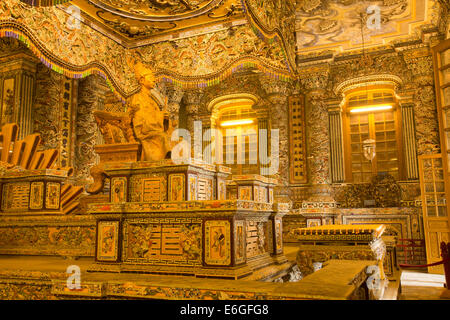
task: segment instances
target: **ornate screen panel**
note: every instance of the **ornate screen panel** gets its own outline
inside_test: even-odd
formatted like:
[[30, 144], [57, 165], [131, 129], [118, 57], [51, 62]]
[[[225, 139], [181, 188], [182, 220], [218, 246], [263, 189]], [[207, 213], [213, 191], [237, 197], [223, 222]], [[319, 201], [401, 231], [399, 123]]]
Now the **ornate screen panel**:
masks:
[[290, 179], [291, 183], [307, 183], [306, 158], [306, 150], [305, 113], [305, 99], [303, 95], [294, 95], [289, 98], [289, 126], [290, 148]]

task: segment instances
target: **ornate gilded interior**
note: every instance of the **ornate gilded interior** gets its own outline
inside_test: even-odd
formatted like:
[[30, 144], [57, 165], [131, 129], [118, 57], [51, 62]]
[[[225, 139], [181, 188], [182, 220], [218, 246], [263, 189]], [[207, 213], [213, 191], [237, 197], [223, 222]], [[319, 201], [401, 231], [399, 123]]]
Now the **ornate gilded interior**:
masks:
[[[169, 299], [222, 300], [285, 299], [304, 300], [449, 299], [443, 280], [436, 291], [410, 288], [401, 277], [413, 269], [444, 280], [445, 257], [450, 235], [449, 121], [450, 117], [450, 26], [448, 1], [432, 0], [263, 0], [1, 0], [0, 13], [0, 299]], [[73, 287], [67, 281], [68, 266], [80, 268], [82, 281]], [[377, 267], [378, 287], [373, 287], [371, 270]]]

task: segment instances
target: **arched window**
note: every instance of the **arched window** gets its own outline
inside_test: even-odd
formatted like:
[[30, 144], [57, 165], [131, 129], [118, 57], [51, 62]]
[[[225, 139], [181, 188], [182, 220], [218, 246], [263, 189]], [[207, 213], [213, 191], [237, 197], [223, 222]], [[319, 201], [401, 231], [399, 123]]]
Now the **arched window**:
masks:
[[211, 125], [221, 133], [221, 145], [217, 140], [214, 146], [222, 149], [222, 163], [217, 158], [217, 154], [214, 150], [214, 162], [223, 164], [231, 168], [233, 174], [237, 175], [250, 174], [260, 174], [258, 151], [258, 115], [256, 111], [253, 107], [257, 100], [257, 98], [250, 94], [238, 94], [219, 97], [210, 103], [211, 117]]
[[344, 118], [345, 137], [344, 142], [346, 161], [346, 182], [361, 183], [369, 182], [374, 175], [382, 173], [390, 174], [397, 180], [403, 179], [401, 127], [400, 114], [394, 91], [390, 88], [367, 87], [363, 89], [357, 89], [347, 92], [345, 97]]
[[225, 165], [230, 166], [233, 174], [259, 174], [258, 157], [258, 124], [256, 114], [251, 105], [237, 105], [235, 106], [220, 108], [219, 113], [218, 124], [222, 133], [223, 139], [223, 155]]

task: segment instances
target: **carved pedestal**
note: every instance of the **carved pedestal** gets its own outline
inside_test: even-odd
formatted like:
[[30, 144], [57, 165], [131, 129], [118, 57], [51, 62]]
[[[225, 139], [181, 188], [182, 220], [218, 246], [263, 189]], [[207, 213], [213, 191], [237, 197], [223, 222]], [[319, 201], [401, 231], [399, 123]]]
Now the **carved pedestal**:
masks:
[[119, 144], [115, 144], [99, 145], [95, 146], [96, 153], [100, 156], [100, 160], [102, 163], [115, 162], [135, 162], [140, 160], [141, 152], [142, 147], [140, 143], [123, 143]]
[[[291, 265], [283, 255], [282, 238], [282, 218], [288, 211], [287, 205], [247, 200], [218, 200], [227, 190], [221, 190], [221, 181], [227, 177], [224, 167], [195, 163], [177, 166], [169, 161], [155, 163], [147, 162], [113, 164], [104, 164], [105, 171], [111, 178], [111, 198], [109, 203], [95, 204], [89, 206], [88, 212], [97, 218], [96, 262], [89, 271], [157, 273], [236, 279], [252, 276], [253, 279], [270, 279], [286, 272]], [[259, 271], [265, 267], [275, 265], [271, 270]]]

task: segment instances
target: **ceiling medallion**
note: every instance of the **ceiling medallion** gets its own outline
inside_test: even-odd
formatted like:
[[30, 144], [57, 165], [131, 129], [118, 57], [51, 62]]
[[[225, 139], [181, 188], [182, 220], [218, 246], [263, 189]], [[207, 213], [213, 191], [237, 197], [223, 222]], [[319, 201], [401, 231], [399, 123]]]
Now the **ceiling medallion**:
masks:
[[176, 21], [192, 18], [207, 13], [222, 3], [224, 0], [89, 0], [90, 3], [106, 11], [119, 16], [144, 21], [163, 22]]

